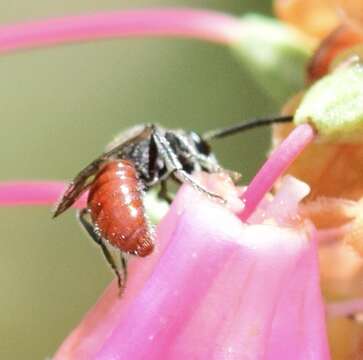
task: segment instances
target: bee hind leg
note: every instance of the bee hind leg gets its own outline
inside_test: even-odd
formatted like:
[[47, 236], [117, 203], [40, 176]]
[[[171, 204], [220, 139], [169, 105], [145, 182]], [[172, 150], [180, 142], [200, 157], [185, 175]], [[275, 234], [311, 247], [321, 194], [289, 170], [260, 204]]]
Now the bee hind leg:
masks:
[[127, 276], [127, 264], [126, 260], [121, 258], [122, 276], [116, 264], [116, 263], [109, 250], [105, 244], [102, 238], [96, 231], [93, 224], [91, 222], [88, 217], [89, 213], [88, 209], [83, 209], [78, 212], [78, 217], [81, 224], [89, 235], [101, 248], [105, 258], [115, 274], [117, 278], [119, 292], [120, 297], [125, 287]]

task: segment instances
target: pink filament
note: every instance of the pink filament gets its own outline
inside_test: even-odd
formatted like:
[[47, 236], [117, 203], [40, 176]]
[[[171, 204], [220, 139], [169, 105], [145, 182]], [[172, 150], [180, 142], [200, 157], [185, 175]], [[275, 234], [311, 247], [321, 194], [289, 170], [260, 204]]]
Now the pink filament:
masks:
[[[37, 205], [52, 205], [56, 203], [66, 188], [66, 183], [59, 181], [14, 181], [10, 182], [4, 182], [0, 183], [0, 206]], [[85, 201], [85, 197], [82, 197], [75, 205], [75, 207], [84, 207]]]
[[171, 36], [193, 38], [223, 44], [229, 44], [237, 39], [241, 25], [238, 19], [229, 15], [212, 11], [188, 9], [153, 9], [109, 12], [78, 16], [51, 19], [42, 21], [0, 27], [0, 52], [4, 53], [26, 48], [41, 47], [60, 44], [110, 38], [119, 38], [135, 36]]
[[303, 124], [294, 128], [292, 132], [288, 136], [271, 155], [253, 179], [248, 187], [241, 197], [245, 205], [244, 207], [238, 215], [242, 221], [246, 221], [257, 207], [260, 202], [266, 194], [272, 187], [275, 182], [287, 169], [305, 148], [310, 143], [314, 140], [315, 136], [314, 129], [308, 124]]

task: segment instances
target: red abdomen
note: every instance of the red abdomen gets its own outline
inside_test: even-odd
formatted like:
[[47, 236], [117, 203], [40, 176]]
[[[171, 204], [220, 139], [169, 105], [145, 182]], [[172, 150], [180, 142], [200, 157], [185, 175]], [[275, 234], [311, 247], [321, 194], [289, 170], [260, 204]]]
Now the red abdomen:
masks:
[[108, 162], [97, 175], [92, 184], [90, 190], [88, 197], [88, 206], [92, 221], [100, 235], [122, 251], [133, 253], [139, 256], [145, 256], [152, 252], [153, 248], [153, 240], [149, 225], [144, 213], [143, 201], [136, 170], [132, 163], [126, 160]]

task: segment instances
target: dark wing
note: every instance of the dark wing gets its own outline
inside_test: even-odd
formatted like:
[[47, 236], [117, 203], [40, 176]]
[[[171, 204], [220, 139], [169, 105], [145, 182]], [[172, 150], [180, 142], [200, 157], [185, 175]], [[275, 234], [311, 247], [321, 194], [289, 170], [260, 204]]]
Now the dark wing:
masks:
[[89, 186], [92, 183], [93, 177], [99, 170], [101, 166], [107, 159], [104, 154], [95, 160], [82, 170], [71, 182], [63, 195], [54, 212], [53, 217], [56, 217], [65, 211], [74, 204], [74, 203], [82, 194]]
[[75, 177], [66, 190], [61, 199], [54, 212], [53, 217], [56, 217], [65, 211], [74, 204], [82, 194], [91, 184], [94, 177], [106, 161], [113, 158], [122, 159], [123, 157], [123, 149], [131, 144], [134, 144], [150, 136], [154, 129], [153, 125], [146, 125], [141, 128], [139, 133], [125, 140], [101, 155], [86, 167]]

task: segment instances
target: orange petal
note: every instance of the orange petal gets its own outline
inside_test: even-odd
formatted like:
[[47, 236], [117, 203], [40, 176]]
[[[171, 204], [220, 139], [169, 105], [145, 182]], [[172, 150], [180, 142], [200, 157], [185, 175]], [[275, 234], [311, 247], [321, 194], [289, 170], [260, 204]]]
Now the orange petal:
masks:
[[340, 317], [328, 320], [328, 330], [329, 340], [331, 351], [332, 359], [341, 360], [347, 359], [354, 360], [358, 360], [362, 358], [362, 349], [363, 329], [361, 325], [349, 319]]
[[318, 37], [324, 37], [334, 29], [338, 24], [339, 20], [334, 6], [330, 0], [276, 0], [274, 4], [275, 12], [281, 19], [299, 28], [309, 34]]
[[311, 219], [318, 228], [336, 228], [349, 222], [354, 219], [360, 209], [356, 201], [351, 201], [343, 199], [322, 197], [320, 197], [315, 200], [307, 202], [300, 206], [300, 213], [303, 217]]
[[349, 244], [362, 256], [363, 256], [363, 217], [362, 215], [358, 215], [355, 219], [351, 230], [344, 238], [344, 242], [345, 241]]
[[338, 61], [337, 57], [340, 53], [340, 62], [355, 54], [356, 50], [354, 46], [363, 43], [363, 32], [358, 31], [357, 28], [345, 23], [337, 28], [323, 40], [313, 57], [308, 68], [308, 81], [314, 81], [328, 73], [331, 68], [333, 63]]
[[362, 30], [363, 30], [363, 2], [360, 0], [335, 0], [338, 7], [338, 12], [341, 16], [343, 20], [347, 20]]
[[[304, 152], [293, 164], [288, 170], [288, 173], [307, 183], [312, 188], [308, 199], [315, 199], [321, 196], [337, 198], [344, 198], [352, 200], [359, 200], [363, 195], [363, 146], [359, 144], [338, 144], [314, 143], [307, 148]], [[273, 135], [273, 140], [274, 146], [277, 146], [287, 135], [291, 130], [291, 126], [284, 125], [274, 126]]]

